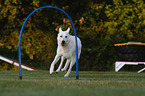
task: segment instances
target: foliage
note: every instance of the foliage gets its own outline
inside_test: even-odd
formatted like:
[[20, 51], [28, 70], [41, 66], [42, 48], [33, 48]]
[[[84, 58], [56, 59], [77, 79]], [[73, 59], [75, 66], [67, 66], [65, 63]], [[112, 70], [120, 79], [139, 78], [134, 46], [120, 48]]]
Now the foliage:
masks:
[[[126, 37], [125, 39], [129, 40], [130, 41], [139, 41], [144, 42], [145, 34], [144, 28], [145, 26], [145, 19], [144, 21], [145, 13], [144, 11], [145, 7], [144, 2], [142, 0], [136, 1], [138, 0], [132, 0], [132, 3], [131, 0], [127, 0], [123, 2], [120, 0], [114, 0], [114, 4], [112, 5], [107, 5], [106, 8], [106, 12], [105, 10], [106, 15], [108, 18], [107, 23], [106, 21], [105, 26], [108, 30], [108, 35], [111, 36], [122, 37]], [[126, 4], [123, 4], [124, 3]]]
[[[18, 46], [19, 35], [21, 27], [26, 17], [34, 10], [40, 7], [45, 6], [55, 6], [60, 8], [64, 10], [72, 19], [75, 25], [77, 32], [78, 37], [81, 39], [83, 47], [81, 57], [79, 61], [79, 70], [112, 70], [114, 65], [113, 63], [119, 58], [118, 53], [115, 49], [114, 44], [117, 43], [121, 43], [131, 41], [136, 41], [145, 42], [145, 18], [144, 20], [145, 14], [145, 5], [143, 0], [109, 0], [111, 1], [105, 0], [85, 0], [81, 1], [75, 0], [44, 0], [1, 0], [0, 3], [0, 25], [1, 23], [0, 30], [0, 50], [2, 51], [0, 54], [16, 60], [17, 60], [18, 56], [17, 54]], [[70, 22], [63, 13], [57, 10], [53, 9], [42, 9], [33, 14], [26, 23], [22, 37], [21, 47], [22, 49], [22, 62], [41, 69], [48, 69], [55, 55], [57, 43], [56, 39], [59, 27], [62, 27], [64, 31], [68, 27], [72, 28]], [[71, 34], [73, 35], [73, 30], [71, 30]]]
[[11, 64], [6, 64], [8, 63], [2, 62], [0, 60], [0, 69], [1, 71], [12, 70], [18, 70], [18, 67]]

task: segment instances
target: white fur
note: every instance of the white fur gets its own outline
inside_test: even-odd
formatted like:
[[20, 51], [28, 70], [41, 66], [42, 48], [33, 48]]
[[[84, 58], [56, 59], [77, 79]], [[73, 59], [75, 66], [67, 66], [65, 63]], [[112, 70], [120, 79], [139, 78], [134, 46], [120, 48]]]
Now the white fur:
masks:
[[[57, 37], [57, 41], [58, 45], [57, 49], [57, 53], [51, 65], [50, 69], [50, 73], [51, 75], [54, 71], [54, 67], [55, 65], [59, 60], [61, 57], [61, 62], [57, 70], [56, 71], [56, 72], [60, 72], [60, 70], [62, 71], [66, 71], [68, 67], [69, 66], [69, 68], [67, 72], [64, 76], [64, 77], [68, 77], [70, 73], [72, 68], [76, 61], [76, 49], [75, 45], [76, 47], [75, 40], [75, 36], [72, 36], [69, 34], [70, 28], [67, 29], [67, 31], [62, 31], [61, 26], [59, 29], [59, 33]], [[80, 40], [77, 36], [78, 50], [78, 60], [79, 58], [81, 53], [81, 49], [82, 45]], [[66, 63], [63, 69], [62, 66], [64, 59], [67, 59]], [[70, 67], [69, 65], [70, 64]]]

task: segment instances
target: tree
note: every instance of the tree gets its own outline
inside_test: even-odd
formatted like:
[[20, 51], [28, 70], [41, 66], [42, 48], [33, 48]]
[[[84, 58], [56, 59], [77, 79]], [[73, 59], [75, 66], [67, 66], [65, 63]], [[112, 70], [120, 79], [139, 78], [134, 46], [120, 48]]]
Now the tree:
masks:
[[[82, 0], [78, 1], [78, 0], [34, 0], [0, 0], [0, 25], [1, 23], [0, 30], [0, 50], [2, 50], [1, 54], [17, 60], [18, 56], [17, 54], [18, 46], [19, 35], [21, 27], [26, 17], [34, 10], [40, 7], [45, 6], [53, 6], [58, 7], [64, 10], [72, 19], [76, 27], [77, 35], [81, 40], [83, 45], [81, 57], [79, 61], [80, 70], [112, 70], [113, 63], [119, 58], [114, 46], [115, 43], [121, 43], [131, 41], [138, 41], [145, 42], [145, 19], [144, 21], [145, 13], [145, 8], [143, 0]], [[72, 28], [71, 24], [67, 17], [61, 12], [57, 10], [53, 9], [42, 9], [33, 14], [29, 19], [26, 24], [24, 30], [22, 38], [21, 46], [22, 50], [22, 62], [33, 66], [39, 68], [44, 69], [48, 69], [54, 57], [56, 49], [56, 37], [58, 32], [58, 28], [62, 27], [64, 31], [68, 27]], [[73, 30], [71, 30], [71, 34], [73, 35]]]

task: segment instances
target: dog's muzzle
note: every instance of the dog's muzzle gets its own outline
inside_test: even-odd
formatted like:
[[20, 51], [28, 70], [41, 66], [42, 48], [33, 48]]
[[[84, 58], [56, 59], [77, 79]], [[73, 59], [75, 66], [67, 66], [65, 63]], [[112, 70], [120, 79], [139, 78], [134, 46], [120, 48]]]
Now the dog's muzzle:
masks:
[[63, 45], [64, 47], [65, 43], [64, 39], [61, 43], [62, 47]]

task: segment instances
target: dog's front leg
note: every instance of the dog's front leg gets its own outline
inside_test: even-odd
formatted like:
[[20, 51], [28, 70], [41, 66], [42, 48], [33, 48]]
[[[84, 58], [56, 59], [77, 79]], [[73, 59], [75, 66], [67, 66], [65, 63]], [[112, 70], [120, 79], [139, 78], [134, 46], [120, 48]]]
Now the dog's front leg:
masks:
[[62, 66], [64, 59], [63, 55], [61, 58], [61, 62], [57, 70], [56, 71], [56, 72], [60, 72], [60, 70]]
[[60, 70], [62, 71], [66, 71], [70, 62], [70, 59], [67, 59], [66, 63], [63, 69]]
[[57, 63], [60, 58], [60, 56], [56, 55], [55, 58], [52, 63], [50, 69], [50, 74], [52, 74], [54, 70], [54, 65]]
[[75, 64], [76, 60], [74, 57], [74, 55], [71, 59], [70, 67], [69, 68], [67, 72], [64, 76], [64, 77], [68, 77], [71, 71], [74, 64]]

